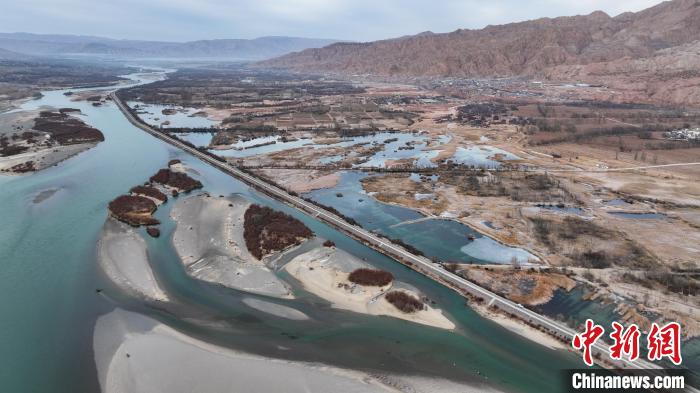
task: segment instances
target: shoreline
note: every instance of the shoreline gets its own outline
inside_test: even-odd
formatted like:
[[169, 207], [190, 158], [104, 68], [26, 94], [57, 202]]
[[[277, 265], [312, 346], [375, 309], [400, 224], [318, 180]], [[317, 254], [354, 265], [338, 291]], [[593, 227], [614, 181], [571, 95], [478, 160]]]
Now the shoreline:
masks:
[[470, 307], [481, 316], [518, 335], [530, 341], [546, 347], [553, 350], [562, 350], [569, 351], [570, 347], [552, 336], [535, 328], [512, 316], [506, 315], [502, 312], [491, 310], [486, 306], [482, 304], [475, 304], [475, 302], [470, 302]]
[[201, 393], [230, 391], [232, 385], [243, 391], [281, 391], [293, 393], [319, 392], [327, 391], [331, 385], [334, 391], [355, 393], [376, 392], [401, 392], [428, 393], [437, 392], [456, 393], [497, 392], [492, 386], [480, 384], [469, 384], [429, 377], [377, 373], [337, 367], [319, 363], [276, 359], [246, 353], [205, 342], [182, 333], [150, 317], [121, 309], [117, 309], [98, 318], [95, 326], [93, 338], [94, 359], [98, 374], [98, 380], [103, 393], [134, 392], [158, 392], [163, 391], [181, 393], [196, 391]]

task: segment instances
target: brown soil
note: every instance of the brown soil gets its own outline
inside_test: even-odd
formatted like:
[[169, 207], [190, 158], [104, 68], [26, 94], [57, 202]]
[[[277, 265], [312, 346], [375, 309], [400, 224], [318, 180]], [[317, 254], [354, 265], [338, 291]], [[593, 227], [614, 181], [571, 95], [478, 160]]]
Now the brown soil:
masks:
[[515, 302], [526, 305], [536, 305], [545, 303], [551, 299], [555, 291], [560, 288], [568, 291], [574, 288], [576, 284], [574, 280], [563, 274], [523, 270], [517, 270], [509, 268], [470, 266], [460, 265], [455, 271], [460, 275], [484, 286], [495, 292], [503, 295]]

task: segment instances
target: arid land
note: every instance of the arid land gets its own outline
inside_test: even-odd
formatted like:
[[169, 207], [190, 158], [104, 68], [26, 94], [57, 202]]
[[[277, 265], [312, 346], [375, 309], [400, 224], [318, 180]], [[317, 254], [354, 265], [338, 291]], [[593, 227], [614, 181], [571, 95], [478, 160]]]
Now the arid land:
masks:
[[[210, 80], [206, 72], [180, 71], [168, 80], [126, 91], [124, 98], [198, 108], [220, 124], [204, 131], [215, 134], [206, 148], [297, 194], [337, 185], [341, 171], [371, 169], [378, 173], [363, 180], [362, 188], [379, 201], [416, 209], [426, 215], [453, 218], [503, 243], [528, 250], [542, 259], [543, 267], [526, 272], [518, 266], [504, 267], [519, 272], [492, 289], [529, 307], [548, 302], [556, 290], [585, 286], [591, 299], [616, 303], [619, 314], [646, 327], [653, 320], [682, 320], [687, 338], [699, 334], [697, 242], [700, 238], [699, 198], [700, 148], [695, 141], [669, 138], [668, 131], [699, 126], [700, 112], [696, 108], [592, 101], [587, 93], [595, 87], [566, 88], [571, 94], [549, 93], [540, 85], [518, 91], [521, 81], [498, 81], [498, 88], [487, 88], [497, 82], [483, 82], [478, 89], [469, 84], [435, 85], [357, 81], [238, 70], [216, 70]], [[498, 274], [466, 264], [453, 266], [451, 261], [437, 261], [469, 279], [488, 287]], [[455, 159], [466, 151], [485, 156], [488, 171]], [[166, 129], [176, 136], [181, 132], [199, 132], [170, 124]], [[212, 94], [212, 83], [227, 81]], [[417, 157], [424, 153], [428, 159], [418, 166]], [[397, 145], [394, 138], [404, 138], [408, 142]], [[524, 284], [535, 291], [517, 291]], [[229, 151], [250, 152], [246, 154], [226, 155]]]

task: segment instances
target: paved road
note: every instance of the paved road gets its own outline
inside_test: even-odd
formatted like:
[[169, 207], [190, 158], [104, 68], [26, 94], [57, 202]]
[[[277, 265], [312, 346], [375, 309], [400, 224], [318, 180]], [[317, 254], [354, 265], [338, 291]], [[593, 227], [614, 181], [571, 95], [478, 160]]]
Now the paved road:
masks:
[[543, 170], [546, 172], [578, 172], [585, 173], [590, 172], [597, 173], [612, 172], [627, 171], [660, 168], [700, 165], [700, 162], [689, 162], [685, 163], [662, 164], [656, 165], [634, 166], [627, 167], [598, 169], [565, 169]]
[[[410, 262], [416, 270], [439, 278], [454, 288], [465, 290], [474, 295], [483, 298], [486, 303], [496, 305], [501, 309], [518, 316], [524, 320], [546, 328], [567, 339], [571, 340], [576, 333], [573, 329], [554, 321], [494, 293], [448, 271], [424, 257], [415, 255], [385, 239], [378, 236], [360, 227], [352, 225], [338, 216], [300, 198], [292, 195], [281, 189], [226, 163], [218, 161], [210, 156], [175, 139], [169, 137], [138, 121], [126, 108], [125, 104], [112, 92], [111, 97], [130, 122], [139, 128], [166, 142], [179, 148], [249, 184], [322, 220], [385, 253], [404, 262]], [[628, 368], [646, 369], [659, 367], [641, 360], [633, 363], [624, 362]], [[606, 357], [610, 353], [607, 345], [597, 344], [594, 349]]]

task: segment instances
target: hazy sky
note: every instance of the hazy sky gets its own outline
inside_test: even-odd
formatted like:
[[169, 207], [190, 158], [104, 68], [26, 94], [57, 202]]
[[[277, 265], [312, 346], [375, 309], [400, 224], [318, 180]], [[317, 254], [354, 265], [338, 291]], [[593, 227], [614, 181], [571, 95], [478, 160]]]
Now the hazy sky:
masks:
[[613, 16], [625, 11], [637, 11], [661, 2], [657, 0], [384, 0], [103, 0], [0, 0], [0, 31], [96, 35], [117, 38], [177, 41], [218, 38], [251, 38], [269, 35], [284, 35], [364, 41], [395, 37], [424, 31], [445, 32], [461, 28], [481, 28], [490, 24], [499, 24], [548, 16], [586, 14], [596, 10], [602, 10]]

